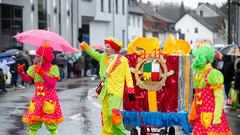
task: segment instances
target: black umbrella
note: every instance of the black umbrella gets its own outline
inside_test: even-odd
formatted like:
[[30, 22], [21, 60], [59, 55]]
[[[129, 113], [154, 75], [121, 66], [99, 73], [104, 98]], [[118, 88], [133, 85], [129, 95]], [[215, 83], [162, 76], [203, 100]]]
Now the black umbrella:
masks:
[[224, 47], [221, 49], [220, 48], [220, 53], [224, 55], [228, 55], [236, 52], [236, 51], [239, 47], [239, 46], [235, 44], [230, 44], [232, 45], [228, 45]]
[[24, 56], [24, 55], [23, 51], [16, 49], [12, 49], [8, 50], [2, 53], [0, 53], [0, 58], [4, 58], [8, 57], [17, 56], [18, 54], [18, 57], [21, 56], [25, 57]]

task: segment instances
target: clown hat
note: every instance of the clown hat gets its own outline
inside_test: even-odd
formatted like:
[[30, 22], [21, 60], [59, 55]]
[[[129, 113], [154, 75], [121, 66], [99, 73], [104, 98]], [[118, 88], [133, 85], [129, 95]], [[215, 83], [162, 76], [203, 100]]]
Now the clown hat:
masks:
[[117, 52], [119, 52], [121, 50], [122, 46], [122, 42], [119, 40], [113, 37], [111, 37], [104, 40], [105, 45], [106, 44], [108, 44]]

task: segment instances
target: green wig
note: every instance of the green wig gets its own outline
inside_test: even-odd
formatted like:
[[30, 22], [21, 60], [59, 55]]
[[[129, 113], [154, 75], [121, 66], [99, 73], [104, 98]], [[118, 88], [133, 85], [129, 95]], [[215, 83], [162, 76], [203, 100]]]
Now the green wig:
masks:
[[210, 46], [203, 45], [198, 48], [194, 50], [193, 51], [193, 55], [195, 58], [194, 62], [193, 62], [192, 66], [194, 69], [198, 69], [203, 67], [208, 63], [212, 63], [214, 59], [215, 55], [215, 53], [214, 48]]

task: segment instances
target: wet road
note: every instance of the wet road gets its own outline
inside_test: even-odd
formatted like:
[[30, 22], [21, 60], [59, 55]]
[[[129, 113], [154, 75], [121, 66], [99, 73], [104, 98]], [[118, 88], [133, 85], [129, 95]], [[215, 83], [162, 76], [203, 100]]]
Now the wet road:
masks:
[[[59, 135], [101, 135], [101, 127], [100, 123], [101, 121], [99, 117], [100, 111], [101, 108], [97, 108], [88, 98], [88, 91], [99, 83], [95, 81], [91, 81], [84, 79], [86, 80], [75, 80], [67, 82], [60, 82], [58, 86], [58, 94], [65, 121], [59, 125], [58, 132], [59, 130]], [[28, 105], [28, 102], [31, 98], [33, 94], [33, 89], [28, 88], [25, 90], [20, 90], [9, 92], [6, 94], [0, 96], [0, 124], [1, 122], [0, 131], [0, 135], [28, 135], [28, 126], [21, 121], [21, 118], [25, 111]], [[48, 135], [46, 128], [45, 128], [44, 123], [41, 128], [38, 132], [39, 135]]]
[[[58, 132], [59, 130], [59, 135], [101, 135], [101, 119], [100, 115], [101, 107], [97, 100], [94, 96], [94, 92], [93, 87], [97, 86], [98, 81], [93, 81], [88, 78], [63, 82], [58, 83], [57, 92], [58, 94], [65, 121], [59, 125]], [[32, 97], [34, 91], [33, 88], [28, 88], [24, 90], [20, 90], [9, 92], [0, 96], [0, 135], [28, 135], [28, 126], [21, 121], [21, 118], [25, 111], [28, 105], [28, 102]], [[240, 135], [240, 128], [239, 124], [240, 122], [240, 118], [236, 118], [238, 112], [227, 112], [229, 123], [234, 135]], [[38, 135], [49, 135], [43, 123], [41, 130], [38, 131]], [[178, 130], [177, 135], [182, 135], [181, 128], [176, 127], [176, 130]], [[129, 132], [126, 133], [129, 134]]]

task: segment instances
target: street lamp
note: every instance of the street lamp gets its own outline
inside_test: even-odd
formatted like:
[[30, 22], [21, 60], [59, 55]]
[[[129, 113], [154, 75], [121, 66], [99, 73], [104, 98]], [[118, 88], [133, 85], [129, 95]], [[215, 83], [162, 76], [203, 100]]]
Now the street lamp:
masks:
[[239, 0], [233, 0], [232, 3], [232, 5], [237, 5], [237, 9], [236, 13], [237, 13], [236, 19], [237, 25], [237, 44], [240, 44], [240, 32], [239, 34], [240, 30], [240, 7], [239, 9], [240, 4]]

